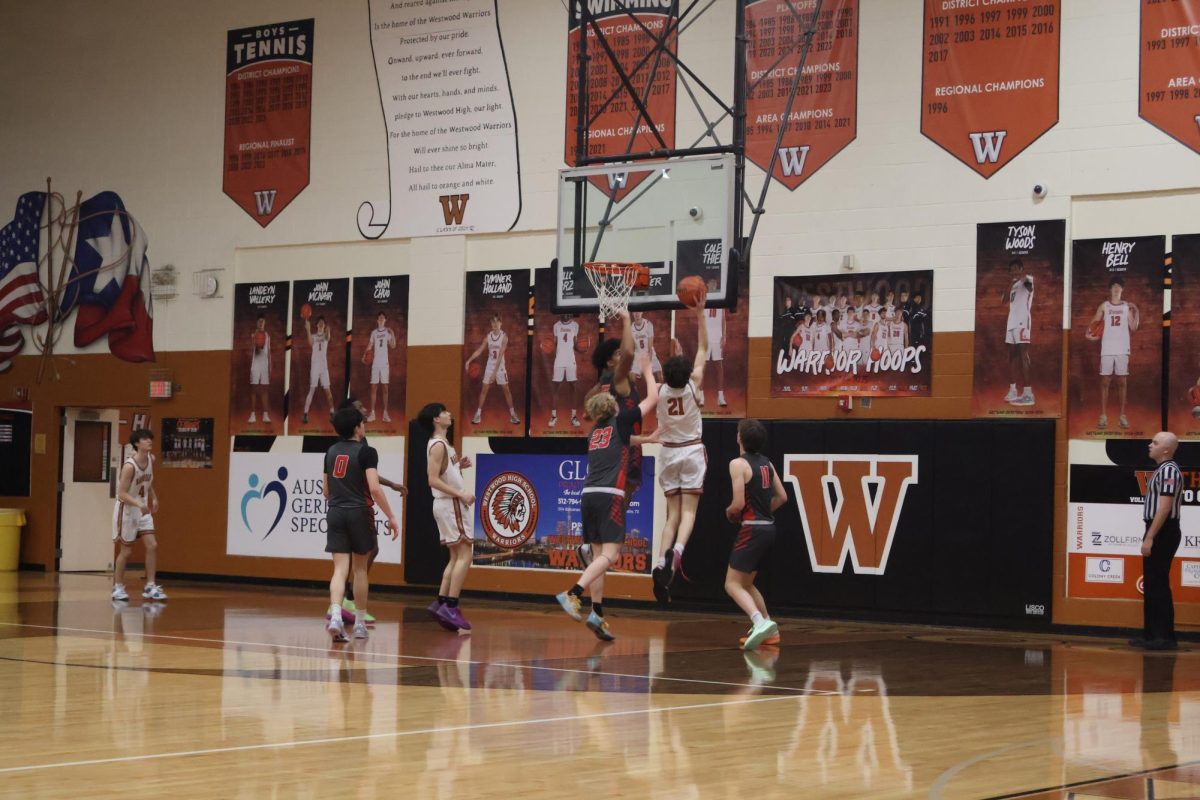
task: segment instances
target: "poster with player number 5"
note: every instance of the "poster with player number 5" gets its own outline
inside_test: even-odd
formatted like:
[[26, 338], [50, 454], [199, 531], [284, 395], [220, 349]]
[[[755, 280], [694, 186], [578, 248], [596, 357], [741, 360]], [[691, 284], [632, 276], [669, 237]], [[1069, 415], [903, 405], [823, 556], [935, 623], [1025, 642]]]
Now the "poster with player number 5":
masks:
[[353, 329], [350, 353], [350, 396], [360, 401], [367, 408], [368, 435], [401, 435], [405, 434], [409, 280], [408, 276], [355, 277], [353, 284]]

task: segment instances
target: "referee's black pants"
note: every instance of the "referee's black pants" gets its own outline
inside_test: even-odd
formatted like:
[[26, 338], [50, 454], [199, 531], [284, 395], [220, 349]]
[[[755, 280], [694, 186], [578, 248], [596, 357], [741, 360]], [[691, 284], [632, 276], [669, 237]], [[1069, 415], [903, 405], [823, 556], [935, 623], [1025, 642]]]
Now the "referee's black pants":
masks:
[[[1171, 564], [1181, 541], [1181, 531], [1178, 519], [1167, 519], [1153, 542], [1150, 556], [1143, 556], [1144, 592], [1144, 639], [1151, 641], [1176, 641], [1173, 601], [1169, 580]], [[1150, 523], [1146, 523], [1148, 531]]]

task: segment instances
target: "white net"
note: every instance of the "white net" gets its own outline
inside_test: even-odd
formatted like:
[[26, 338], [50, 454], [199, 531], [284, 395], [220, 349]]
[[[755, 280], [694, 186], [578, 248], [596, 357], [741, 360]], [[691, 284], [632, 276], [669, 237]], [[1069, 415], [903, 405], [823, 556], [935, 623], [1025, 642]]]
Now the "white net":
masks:
[[613, 262], [593, 262], [584, 265], [584, 270], [596, 293], [601, 321], [618, 316], [620, 311], [628, 309], [629, 299], [635, 288], [645, 283], [648, 271], [641, 264]]

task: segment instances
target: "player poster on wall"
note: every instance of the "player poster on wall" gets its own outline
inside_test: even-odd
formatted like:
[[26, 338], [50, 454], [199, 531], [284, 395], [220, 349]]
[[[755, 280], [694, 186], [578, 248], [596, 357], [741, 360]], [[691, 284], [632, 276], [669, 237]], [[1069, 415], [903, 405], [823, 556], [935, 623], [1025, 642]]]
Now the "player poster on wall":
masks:
[[284, 427], [284, 382], [289, 286], [287, 282], [237, 284], [235, 289], [231, 369], [230, 434], [282, 435]]
[[524, 430], [521, 417], [524, 411], [527, 365], [530, 274], [528, 270], [467, 272], [466, 281], [462, 390], [461, 399], [462, 418], [459, 422], [463, 436], [521, 436]]
[[931, 392], [933, 326], [931, 304], [933, 276], [932, 270], [842, 275], [775, 277], [771, 388], [771, 397], [800, 397], [845, 395], [880, 396], [928, 396]]
[[230, 30], [227, 35], [227, 61], [223, 191], [264, 228], [309, 184], [314, 18]]
[[161, 454], [161, 463], [164, 468], [198, 468], [211, 469], [213, 465], [213, 440], [214, 422], [213, 418], [163, 418], [162, 423]]
[[1162, 320], [1165, 238], [1161, 236], [1080, 240], [1073, 243], [1069, 353], [1068, 405], [1070, 438], [1151, 438], [1161, 427]]
[[[746, 416], [748, 348], [747, 280], [740, 280], [738, 284], [738, 300], [736, 309], [708, 308], [703, 313], [709, 343], [700, 397], [702, 412], [705, 417], [720, 417], [741, 418]], [[697, 344], [697, 317], [693, 311], [681, 310], [674, 312], [675, 335], [684, 355], [690, 359], [694, 358]]]
[[370, 435], [404, 435], [406, 431], [406, 382], [407, 372], [409, 277], [405, 276], [356, 277], [353, 282], [353, 331], [351, 348], [349, 395], [363, 403], [367, 410]]
[[[662, 383], [662, 364], [671, 354], [671, 311], [643, 311], [634, 310], [630, 312], [634, 355], [630, 373], [632, 384], [641, 397], [645, 397], [646, 387], [642, 358], [643, 353], [648, 354], [652, 373], [658, 382]], [[623, 326], [620, 317], [606, 321], [603, 338], [620, 340], [623, 336]], [[641, 433], [648, 434], [657, 428], [657, 415], [651, 415], [643, 420]]]
[[1060, 416], [1062, 408], [1062, 329], [1064, 292], [1065, 220], [979, 224], [977, 228], [973, 416]]
[[1002, 5], [925, 0], [922, 65], [921, 133], [985, 178], [989, 178], [1057, 123], [1059, 111], [1059, 79], [1061, 0], [1010, 0]]
[[1200, 27], [1200, 3], [1190, 0], [1179, 2], [1162, 2], [1158, 0], [1141, 0], [1141, 23], [1139, 71], [1139, 116], [1160, 130], [1196, 152], [1200, 152], [1200, 125], [1197, 120], [1200, 110], [1197, 80], [1200, 76], [1200, 51], [1196, 37]]
[[1167, 401], [1168, 428], [1184, 438], [1200, 439], [1200, 234], [1172, 236], [1172, 272], [1169, 386]]
[[547, 268], [535, 270], [534, 345], [532, 354], [531, 415], [528, 428], [530, 436], [583, 437], [586, 433], [583, 406], [584, 394], [596, 383], [597, 373], [591, 362], [592, 351], [598, 340], [599, 319], [595, 312], [576, 314], [557, 314], [553, 313], [554, 283], [554, 269]]
[[808, 53], [782, 142], [777, 143], [778, 130], [784, 121], [804, 42], [804, 33], [812, 18], [812, 4], [787, 4], [774, 0], [754, 0], [746, 5], [747, 53], [746, 154], [764, 172], [774, 163], [772, 178], [793, 190], [855, 139], [857, 127], [858, 0], [827, 0], [822, 4], [813, 43]]
[[288, 395], [288, 433], [294, 435], [336, 435], [331, 418], [341, 399], [345, 397], [346, 348], [349, 278], [294, 281], [291, 325], [290, 388]]

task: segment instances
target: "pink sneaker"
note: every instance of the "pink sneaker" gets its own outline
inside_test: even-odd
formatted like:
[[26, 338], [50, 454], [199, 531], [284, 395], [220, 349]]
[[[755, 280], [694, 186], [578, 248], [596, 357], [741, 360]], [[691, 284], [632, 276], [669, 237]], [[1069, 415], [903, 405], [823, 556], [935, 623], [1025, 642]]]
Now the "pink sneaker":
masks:
[[444, 627], [455, 630], [471, 630], [471, 625], [462, 614], [461, 610], [457, 607], [451, 607], [447, 605], [443, 605], [438, 612], [439, 621], [442, 622]]

